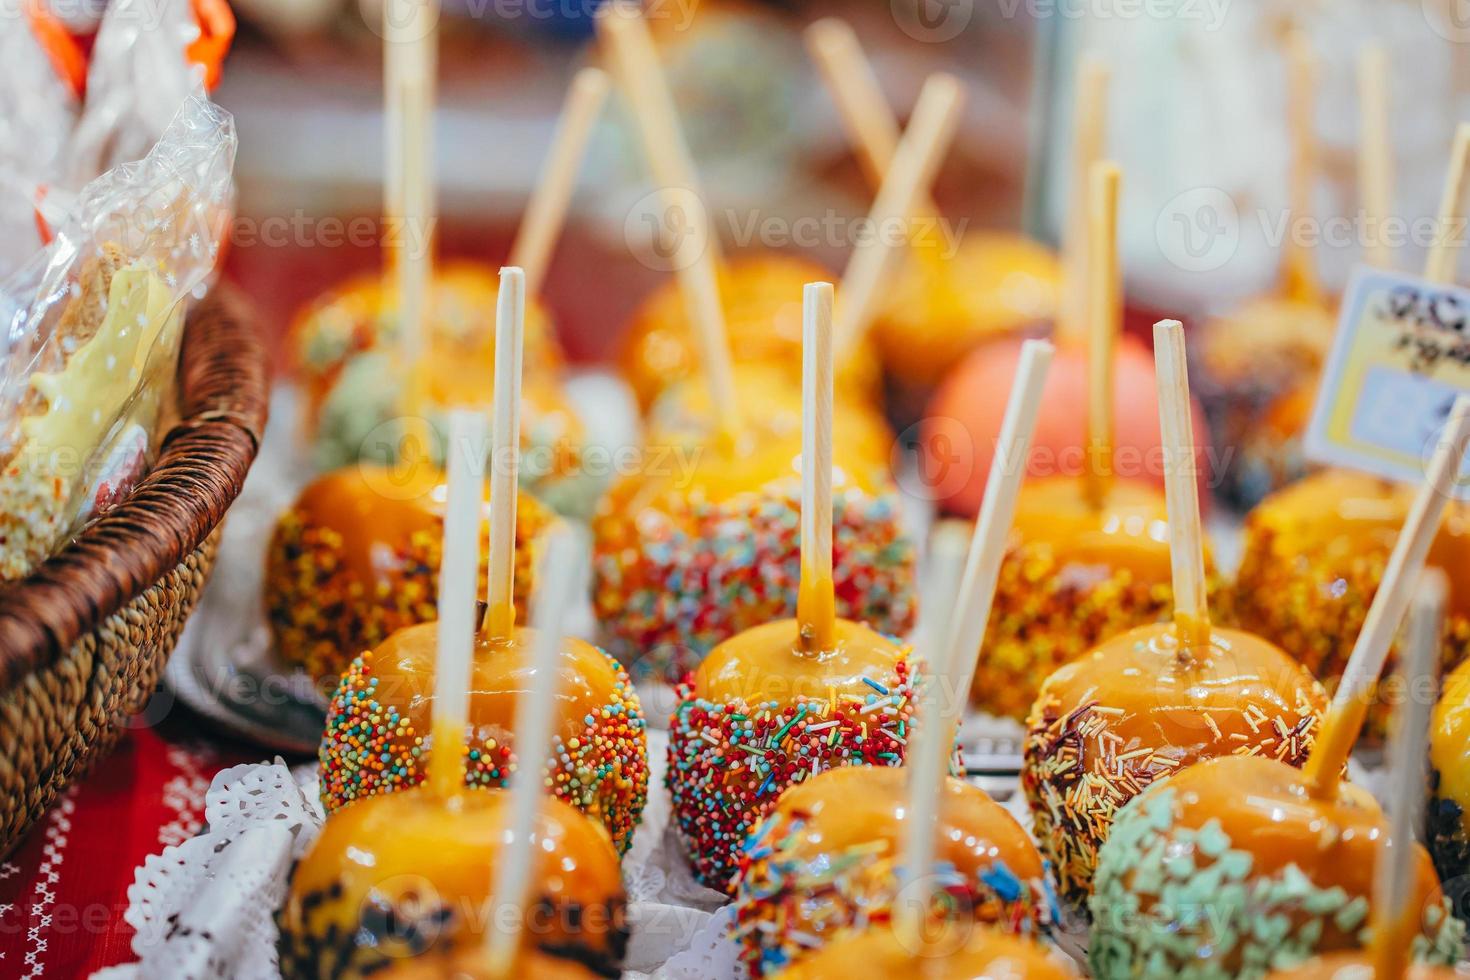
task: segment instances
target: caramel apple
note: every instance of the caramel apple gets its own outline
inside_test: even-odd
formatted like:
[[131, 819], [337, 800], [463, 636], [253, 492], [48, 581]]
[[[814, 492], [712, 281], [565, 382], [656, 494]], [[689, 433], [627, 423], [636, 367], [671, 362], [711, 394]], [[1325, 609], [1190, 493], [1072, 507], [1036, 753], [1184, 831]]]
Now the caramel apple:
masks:
[[[812, 261], [775, 252], [748, 252], [735, 257], [717, 267], [717, 285], [734, 364], [772, 367], [780, 372], [791, 392], [800, 392], [801, 290], [805, 283], [830, 277], [829, 271]], [[672, 281], [659, 286], [641, 302], [625, 332], [618, 362], [644, 410], [651, 409], [665, 391], [699, 375], [699, 355], [680, 285]], [[861, 345], [839, 369], [838, 396], [853, 395], [856, 402], [874, 401], [880, 393], [879, 365], [871, 347]]]
[[[594, 607], [609, 649], [637, 672], [680, 678], [719, 642], [741, 631], [790, 614], [796, 602], [800, 562], [798, 534], [801, 440], [799, 414], [768, 414], [769, 428], [758, 421], [729, 438], [717, 436], [702, 444], [680, 435], [667, 441], [651, 438], [641, 470], [614, 483], [594, 520]], [[900, 495], [884, 460], [875, 460], [873, 431], [860, 424], [833, 425], [836, 471], [833, 478], [834, 582], [837, 613], [891, 635], [904, 635], [912, 625], [915, 611], [913, 584], [916, 550], [902, 523]]]
[[[1451, 897], [1458, 915], [1464, 920], [1465, 875], [1470, 874], [1470, 796], [1470, 661], [1466, 661], [1445, 678], [1442, 691], [1433, 713], [1429, 734], [1430, 793], [1425, 812], [1424, 839], [1441, 879], [1451, 886]], [[1422, 692], [1409, 691], [1407, 696], [1422, 696]]]
[[[422, 788], [373, 798], [333, 816], [297, 867], [279, 920], [282, 973], [292, 977], [368, 977], [406, 957], [452, 962], [482, 940], [490, 914], [493, 865], [502, 858], [508, 794], [497, 790], [467, 793], [446, 801]], [[545, 799], [536, 822], [535, 871], [522, 952], [534, 962], [543, 958], [572, 976], [577, 966], [597, 976], [618, 977], [628, 935], [618, 857], [603, 827], [557, 799]]]
[[893, 928], [876, 928], [848, 934], [778, 974], [778, 980], [846, 980], [859, 976], [900, 976], [926, 980], [1068, 980], [1078, 975], [1064, 958], [1035, 942], [980, 927], [958, 927], [922, 941], [905, 941]]
[[[1085, 339], [1064, 334], [1053, 361], [1034, 448], [1026, 461], [1033, 479], [1023, 488], [973, 690], [977, 707], [993, 714], [1022, 720], [1047, 674], [1121, 632], [1166, 618], [1171, 602], [1168, 518], [1161, 484], [1164, 473], [1154, 366], [1142, 345], [1119, 338], [1122, 310], [1117, 263], [1117, 206], [1122, 175], [1106, 160], [1093, 166], [1088, 264], [1090, 288]], [[941, 461], [945, 446], [975, 447], [972, 457], [953, 464], [969, 467], [967, 480], [939, 480], [954, 490], [943, 506], [969, 515], [979, 512], [983, 476], [989, 471], [1006, 385], [1020, 352], [1011, 344], [982, 350], [981, 377], [959, 370], [955, 387], [942, 391], [925, 429], [922, 449]], [[964, 431], [949, 431], [961, 419]]]
[[[1243, 552], [1233, 602], [1239, 623], [1279, 644], [1330, 687], [1336, 687], [1380, 583], [1389, 556], [1413, 500], [1414, 489], [1350, 471], [1326, 470], [1305, 478], [1263, 500], [1245, 519]], [[1470, 597], [1461, 583], [1470, 582], [1470, 506], [1451, 500], [1428, 552], [1427, 564], [1445, 570], [1450, 582], [1450, 603], [1446, 619], [1442, 667], [1449, 671], [1470, 656]], [[1387, 711], [1382, 705], [1371, 708], [1365, 738], [1374, 743], [1383, 741]]]
[[[365, 463], [329, 473], [311, 482], [278, 521], [267, 551], [264, 595], [268, 618], [278, 653], [288, 662], [302, 667], [314, 678], [336, 678], [358, 654], [379, 644], [397, 629], [435, 619], [446, 481], [436, 465], [423, 461], [391, 467]], [[531, 581], [530, 544], [556, 517], [529, 495], [522, 493], [518, 504], [516, 602], [523, 615]]]
[[737, 868], [741, 844], [789, 785], [832, 768], [857, 764], [898, 766], [905, 750], [903, 739], [914, 681], [907, 649], [853, 621], [837, 620], [829, 644], [808, 652], [798, 620], [785, 619], [752, 628], [715, 647], [680, 692], [680, 702], [671, 721], [668, 778], [678, 833], [700, 881], [710, 887], [728, 891]]
[[1147, 786], [1201, 760], [1233, 754], [1261, 754], [1293, 766], [1304, 764], [1327, 700], [1320, 686], [1283, 651], [1250, 633], [1209, 626], [1207, 640], [1183, 646], [1175, 624], [1156, 624], [1125, 632], [1056, 671], [1045, 683], [1028, 719], [1022, 782], [1034, 819], [1033, 830], [1056, 874], [1063, 898], [1081, 908], [1090, 892], [1099, 847], [1107, 840], [1116, 812]]
[[[1104, 642], [1085, 656], [1056, 670], [1044, 683], [1028, 717], [1022, 778], [1042, 852], [1054, 864], [1063, 898], [1081, 909], [1090, 895], [1098, 848], [1108, 839], [1115, 813], [1149, 784], [1200, 760], [1239, 753], [1260, 754], [1295, 766], [1304, 763], [1327, 699], [1318, 683], [1284, 652], [1254, 635], [1211, 625], [1208, 612], [1204, 552], [1194, 467], [1175, 463], [1166, 467], [1174, 622], [1140, 627]], [[1162, 434], [1173, 460], [1194, 461], [1194, 450], [1182, 328], [1178, 321], [1162, 321], [1155, 329]]]
[[886, 372], [902, 384], [919, 389], [933, 389], [951, 368], [984, 343], [1012, 337], [1055, 320], [1061, 296], [1061, 266], [1056, 256], [1046, 248], [1021, 236], [978, 232], [962, 238], [950, 253], [943, 242], [912, 243], [910, 253], [872, 325], [872, 335]]
[[679, 691], [679, 703], [670, 722], [668, 781], [677, 832], [700, 882], [728, 892], [742, 842], [788, 786], [828, 769], [853, 764], [898, 765], [902, 762], [913, 678], [907, 649], [866, 626], [837, 616], [837, 565], [834, 555], [832, 286], [813, 282], [804, 291], [802, 463], [793, 558], [799, 570], [795, 618], [781, 618], [748, 628], [715, 647]]
[[[1366, 791], [1340, 783], [1329, 798], [1316, 796], [1304, 772], [1268, 758], [1230, 756], [1202, 762], [1152, 786], [1119, 813], [1097, 859], [1090, 963], [1098, 980], [1135, 976], [1165, 977], [1189, 970], [1202, 977], [1250, 977], [1306, 960], [1315, 954], [1356, 949], [1366, 942], [1377, 849], [1387, 831], [1387, 819]], [[1443, 901], [1429, 855], [1413, 844], [1416, 853], [1413, 892], [1408, 906], [1418, 913], [1416, 945], [1427, 962], [1448, 965], [1459, 955], [1464, 931]]]
[[[907, 813], [907, 768], [859, 766], [826, 771], [789, 788], [745, 842], [735, 883], [736, 936], [742, 947], [742, 958], [755, 977], [770, 974], [816, 952], [853, 927], [881, 928], [891, 920], [893, 904], [900, 894], [899, 859]], [[945, 917], [995, 925], [1004, 930], [1025, 935], [1039, 933], [1053, 922], [1052, 901], [1041, 856], [1014, 817], [979, 789], [952, 776], [945, 781], [938, 809], [936, 866]]]
[[[437, 624], [429, 623], [397, 631], [374, 650], [355, 659], [344, 674], [332, 700], [319, 753], [322, 769], [321, 795], [327, 814], [370, 796], [407, 789], [424, 780], [435, 745], [429, 722], [433, 710]], [[603, 823], [620, 854], [627, 851], [647, 797], [648, 776], [645, 725], [639, 700], [622, 665], [596, 647], [569, 638], [558, 653], [559, 693], [547, 785], [554, 795]], [[470, 687], [468, 735], [462, 748], [469, 787], [504, 787], [517, 765], [513, 739], [516, 699], [535, 673], [528, 656], [535, 634], [520, 628], [510, 637], [496, 637], [482, 630], [476, 638]]]

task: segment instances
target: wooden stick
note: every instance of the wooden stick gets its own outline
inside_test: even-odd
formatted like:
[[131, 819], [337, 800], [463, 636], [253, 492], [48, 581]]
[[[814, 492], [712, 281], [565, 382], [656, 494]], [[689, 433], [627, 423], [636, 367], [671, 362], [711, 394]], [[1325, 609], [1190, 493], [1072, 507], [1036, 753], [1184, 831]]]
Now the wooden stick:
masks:
[[1437, 677], [1448, 585], [1445, 575], [1436, 568], [1422, 573], [1408, 616], [1407, 656], [1402, 671], [1406, 699], [1399, 709], [1387, 766], [1391, 782], [1388, 794], [1390, 831], [1378, 850], [1373, 899], [1371, 954], [1375, 980], [1399, 980], [1407, 973], [1413, 933], [1418, 927], [1412, 895], [1416, 850], [1414, 828], [1422, 804], [1426, 785], [1424, 766], [1428, 751], [1428, 733], [1432, 704], [1428, 693]]
[[1289, 218], [1283, 263], [1284, 288], [1288, 297], [1301, 302], [1321, 304], [1322, 291], [1315, 263], [1315, 253], [1300, 236], [1291, 231], [1295, 222], [1312, 214], [1312, 202], [1316, 179], [1318, 150], [1315, 126], [1316, 61], [1306, 34], [1293, 30], [1287, 40], [1288, 92], [1288, 125], [1291, 150], [1288, 200]]
[[1117, 339], [1121, 331], [1122, 312], [1117, 235], [1118, 207], [1120, 174], [1117, 165], [1109, 161], [1098, 161], [1092, 168], [1089, 199], [1088, 296], [1088, 426], [1087, 466], [1084, 471], [1084, 492], [1094, 510], [1102, 510], [1113, 481], [1114, 399], [1114, 369]]
[[455, 410], [449, 414], [448, 483], [438, 600], [437, 653], [431, 726], [433, 749], [428, 760], [429, 789], [445, 800], [465, 791], [464, 741], [467, 725], [474, 642], [475, 594], [477, 590], [484, 476], [485, 418], [477, 412]]
[[[601, 41], [607, 46], [618, 83], [632, 111], [651, 172], [660, 189], [663, 214], [684, 216], [684, 230], [680, 245], [688, 250], [684, 258], [676, 258], [676, 270], [720, 429], [727, 434], [738, 429], [737, 404], [724, 311], [720, 300], [717, 275], [718, 245], [711, 231], [692, 160], [677, 120], [674, 104], [647, 26], [637, 6], [616, 0], [600, 7], [596, 18]], [[695, 206], [689, 206], [688, 195], [695, 197]]]
[[[890, 108], [874, 70], [850, 24], [841, 18], [825, 17], [811, 24], [805, 31], [806, 46], [838, 110], [839, 116], [866, 176], [875, 191], [880, 188], [890, 166], [901, 136], [899, 120]], [[918, 211], [938, 214], [938, 208], [926, 192], [919, 196]]]
[[958, 601], [958, 611], [951, 628], [949, 656], [959, 665], [954, 699], [947, 706], [947, 724], [957, 725], [970, 690], [1014, 516], [1017, 498], [1024, 479], [1046, 377], [1055, 349], [1049, 342], [1033, 340], [1024, 343], [986, 484], [986, 490], [971, 541]]
[[401, 229], [404, 215], [402, 198], [405, 142], [403, 130], [403, 112], [402, 89], [407, 45], [398, 41], [397, 19], [402, 15], [401, 5], [394, 2], [383, 2], [381, 31], [384, 41], [384, 86], [383, 93], [384, 115], [384, 145], [385, 165], [383, 187], [383, 226], [386, 231], [386, 258], [387, 274], [396, 278], [402, 251]]
[[1464, 236], [1464, 212], [1462, 206], [1467, 157], [1470, 152], [1470, 123], [1461, 123], [1456, 132], [1439, 208], [1435, 237], [1426, 259], [1425, 278], [1437, 283], [1452, 283], [1455, 279], [1455, 264], [1461, 240]]
[[834, 649], [836, 620], [833, 563], [832, 437], [834, 368], [832, 345], [833, 287], [829, 282], [806, 283], [803, 298], [803, 410], [801, 540], [801, 571], [797, 614], [802, 649], [808, 653], [822, 653]]
[[1470, 395], [1458, 396], [1428, 466], [1425, 482], [1421, 485], [1394, 546], [1316, 742], [1304, 768], [1310, 791], [1319, 799], [1335, 799], [1343, 767], [1361, 729], [1368, 704], [1409, 601], [1409, 593], [1423, 569], [1427, 552], [1438, 530], [1447, 503], [1454, 490], [1457, 475], [1470, 435]]
[[[928, 673], [935, 673], [940, 670], [949, 654], [950, 639], [960, 584], [964, 569], [964, 557], [973, 529], [971, 522], [955, 518], [939, 520], [930, 535], [928, 570], [921, 585], [918, 622], [911, 637], [912, 647], [921, 653]], [[949, 551], [956, 547], [957, 541], [961, 554], [959, 567], [951, 569], [943, 560]]]
[[606, 100], [609, 84], [606, 74], [598, 68], [588, 67], [577, 72], [568, 90], [547, 161], [521, 222], [508, 264], [525, 270], [527, 293], [532, 296], [539, 295], [552, 251], [562, 230], [589, 139]]
[[1094, 164], [1102, 158], [1106, 141], [1108, 102], [1109, 70], [1097, 56], [1089, 53], [1079, 59], [1074, 87], [1072, 128], [1073, 138], [1068, 209], [1062, 248], [1063, 290], [1058, 318], [1058, 336], [1080, 343], [1088, 334], [1087, 317], [1091, 292], [1088, 251], [1091, 247], [1091, 206], [1089, 202]]
[[925, 680], [921, 689], [917, 728], [910, 726], [910, 748], [904, 762], [907, 770], [907, 795], [904, 840], [899, 880], [904, 889], [917, 888], [897, 910], [903, 936], [919, 936], [933, 890], [920, 885], [933, 864], [939, 815], [954, 735], [945, 708], [958, 697], [957, 686], [960, 681], [956, 651], [943, 641], [957, 612], [958, 590], [966, 561], [967, 534], [957, 522], [941, 526], [931, 538], [931, 571], [920, 605], [926, 642], [921, 652], [928, 662]]
[[1183, 652], [1208, 643], [1210, 634], [1203, 552], [1203, 536], [1198, 497], [1196, 462], [1183, 324], [1176, 320], [1161, 320], [1153, 328], [1162, 442], [1166, 460], [1165, 483], [1174, 603], [1174, 618]]
[[514, 584], [517, 509], [519, 486], [520, 408], [522, 386], [526, 282], [523, 270], [509, 266], [501, 270], [496, 319], [493, 433], [491, 452], [491, 506], [487, 602], [482, 628], [493, 638], [510, 639], [515, 629]]
[[[596, 23], [600, 42], [607, 48], [617, 82], [635, 118], [655, 182], [662, 186], [684, 188], [703, 199], [703, 193], [689, 148], [678, 120], [677, 108], [653, 39], [638, 3], [627, 0], [613, 0], [598, 8]], [[711, 257], [718, 265], [719, 243], [713, 239], [708, 244]]]
[[912, 216], [919, 196], [929, 188], [954, 135], [964, 96], [962, 85], [951, 75], [940, 73], [929, 76], [921, 92], [908, 129], [904, 134], [868, 217], [877, 233], [858, 245], [851, 257], [839, 290], [841, 301], [834, 330], [837, 358], [842, 359], [860, 342], [870, 322], [893, 248], [893, 237], [883, 230]]
[[1383, 45], [1375, 43], [1366, 46], [1359, 52], [1357, 71], [1361, 120], [1358, 156], [1358, 183], [1365, 228], [1371, 230], [1371, 236], [1365, 244], [1365, 259], [1370, 265], [1386, 269], [1392, 266], [1392, 256], [1384, 237], [1385, 223], [1392, 210], [1393, 161], [1389, 127], [1389, 112], [1387, 90], [1387, 59]]
[[544, 536], [545, 553], [538, 569], [539, 588], [535, 596], [530, 640], [533, 674], [530, 688], [521, 692], [516, 706], [514, 741], [517, 767], [509, 779], [510, 813], [508, 843], [500, 849], [492, 893], [499, 909], [509, 905], [518, 911], [509, 929], [492, 928], [486, 931], [486, 947], [493, 977], [509, 976], [516, 955], [534, 868], [534, 858], [542, 849], [533, 842], [536, 818], [545, 792], [545, 769], [550, 756], [560, 676], [558, 662], [563, 641], [563, 626], [569, 619], [577, 589], [581, 584], [583, 555], [574, 532], [564, 525], [554, 525]]

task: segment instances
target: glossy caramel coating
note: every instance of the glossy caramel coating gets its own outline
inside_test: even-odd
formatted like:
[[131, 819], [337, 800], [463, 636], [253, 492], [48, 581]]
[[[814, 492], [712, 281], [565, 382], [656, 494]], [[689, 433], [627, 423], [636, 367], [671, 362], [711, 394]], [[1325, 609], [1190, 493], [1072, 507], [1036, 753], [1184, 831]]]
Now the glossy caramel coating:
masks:
[[[467, 793], [445, 800], [419, 789], [380, 797], [343, 811], [326, 822], [317, 841], [296, 867], [285, 905], [279, 916], [283, 974], [293, 977], [366, 977], [407, 956], [452, 957], [483, 940], [484, 923], [495, 921], [496, 910], [487, 902], [510, 811], [509, 794], [498, 791]], [[521, 942], [554, 959], [569, 960], [602, 976], [617, 977], [627, 943], [624, 896], [617, 856], [602, 826], [554, 798], [546, 798], [538, 818], [530, 905]]]
[[[278, 652], [287, 662], [304, 667], [314, 678], [335, 678], [355, 656], [381, 642], [398, 628], [435, 619], [446, 490], [444, 473], [429, 463], [382, 466], [364, 463], [327, 473], [310, 483], [278, 521], [267, 552], [264, 594], [267, 612]], [[517, 506], [517, 560], [515, 594], [518, 611], [523, 615], [531, 581], [534, 539], [555, 517], [530, 495], [521, 492]], [[481, 567], [482, 594], [486, 569]], [[482, 541], [481, 556], [489, 551]]]
[[[1368, 792], [1345, 783], [1328, 800], [1311, 797], [1305, 776], [1296, 768], [1268, 758], [1224, 756], [1189, 767], [1151, 787], [1120, 814], [1098, 863], [1090, 960], [1098, 980], [1132, 976], [1164, 976], [1188, 969], [1202, 979], [1261, 975], [1269, 968], [1287, 968], [1318, 954], [1360, 948], [1368, 938], [1375, 865], [1388, 832], [1388, 821]], [[1452, 963], [1463, 941], [1464, 929], [1449, 913], [1427, 852], [1413, 843], [1415, 851], [1413, 891], [1409, 907], [1419, 911], [1420, 957], [1431, 963]]]
[[[1470, 661], [1465, 661], [1444, 679], [1440, 696], [1431, 719], [1429, 753], [1430, 771], [1430, 797], [1426, 805], [1425, 821], [1426, 843], [1442, 881], [1459, 881], [1470, 874]], [[1466, 916], [1457, 895], [1457, 915]]]
[[1082, 478], [1058, 476], [1028, 479], [1021, 492], [972, 691], [975, 706], [995, 715], [1023, 719], [1050, 672], [1121, 632], [1165, 618], [1172, 606], [1167, 517], [1163, 494], [1152, 485], [1128, 480], [1113, 480], [1100, 507], [1090, 501]]
[[[732, 368], [736, 389], [739, 393], [740, 420], [748, 438], [776, 441], [799, 454], [802, 422], [801, 388], [786, 367], [768, 363], [739, 363]], [[894, 435], [879, 410], [861, 401], [847, 397], [837, 407], [833, 421], [834, 450], [839, 468], [878, 473], [890, 470], [895, 447]], [[670, 386], [650, 410], [647, 419], [647, 440], [650, 445], [700, 445], [708, 442], [716, 426], [707, 386], [700, 376]]]
[[[354, 356], [379, 346], [396, 342], [397, 320], [393, 287], [375, 272], [350, 278], [322, 294], [297, 314], [290, 329], [288, 345], [294, 356], [294, 368], [307, 392], [306, 422], [314, 429], [317, 412], [347, 362]], [[446, 262], [436, 267], [428, 300], [429, 350], [448, 349], [482, 338], [493, 338], [498, 282], [496, 269], [468, 262]], [[546, 309], [533, 298], [527, 303], [524, 360], [528, 380], [555, 373], [563, 359]]]
[[[634, 668], [678, 681], [716, 644], [747, 629], [793, 614], [799, 573], [800, 425], [793, 428], [744, 428], [730, 436], [715, 435], [698, 444], [684, 434], [648, 442], [641, 469], [613, 484], [593, 521], [594, 608], [610, 650]], [[833, 517], [835, 594], [838, 613], [897, 636], [907, 632], [913, 623], [916, 551], [903, 523], [898, 492], [885, 458], [874, 459], [872, 428], [857, 425], [834, 429]]]
[[1170, 573], [1167, 512], [1163, 493], [1154, 486], [1130, 480], [1114, 480], [1108, 485], [1106, 496], [1095, 504], [1087, 498], [1086, 481], [1075, 477], [1054, 477], [1028, 480], [1018, 500], [1012, 538], [1020, 544], [1045, 546], [1065, 564], [1127, 570], [1138, 580], [1167, 581]]
[[811, 654], [801, 649], [800, 628], [795, 619], [785, 619], [749, 629], [716, 647], [695, 671], [691, 689], [692, 696], [720, 702], [774, 702], [781, 707], [792, 705], [800, 698], [827, 699], [829, 695], [867, 695], [873, 692], [863, 679], [891, 676], [897, 663], [905, 658], [905, 649], [892, 640], [863, 625], [847, 620], [837, 620], [832, 648]]
[[[392, 966], [373, 974], [373, 980], [506, 980], [506, 974], [494, 972], [484, 946], [472, 946], [439, 956], [425, 955], [397, 961]], [[547, 955], [537, 949], [521, 952], [510, 967], [510, 977], [532, 980], [592, 980], [600, 975], [577, 962]]]
[[[856, 766], [830, 770], [790, 787], [745, 844], [735, 885], [736, 935], [742, 944], [742, 957], [754, 977], [774, 972], [812, 953], [857, 924], [888, 922], [900, 888], [898, 872], [907, 825], [907, 768]], [[1019, 934], [1040, 934], [1054, 919], [1042, 858], [1024, 830], [1007, 811], [978, 788], [954, 777], [946, 780], [937, 812], [935, 873], [943, 876], [944, 899], [933, 908], [934, 921], [951, 918], [996, 925]]]
[[[1341, 675], [1363, 623], [1402, 523], [1406, 519], [1416, 488], [1345, 470], [1327, 470], [1311, 475], [1265, 499], [1245, 520], [1244, 551], [1236, 583], [1234, 609], [1241, 624], [1280, 645], [1332, 688]], [[1451, 500], [1425, 564], [1445, 570], [1450, 586], [1441, 668], [1449, 671], [1470, 656], [1470, 543], [1470, 506]], [[1383, 739], [1390, 705], [1383, 702], [1370, 708], [1365, 740], [1372, 743]], [[1392, 676], [1397, 649], [1393, 650], [1384, 676]]]
[[1056, 317], [1061, 295], [1061, 267], [1055, 255], [1043, 246], [1021, 236], [991, 232], [979, 232], [965, 236], [952, 256], [936, 245], [917, 244], [910, 248], [871, 330], [886, 372], [907, 385], [932, 388], [950, 367], [980, 344], [1049, 323]]
[[802, 649], [797, 620], [788, 618], [751, 629], [715, 647], [680, 691], [680, 702], [671, 720], [668, 779], [678, 831], [698, 878], [709, 887], [729, 890], [736, 869], [739, 847], [756, 824], [773, 808], [785, 787], [830, 768], [858, 764], [897, 766], [902, 763], [913, 681], [907, 649], [856, 622], [837, 620], [832, 648], [808, 653]]
[[[439, 624], [428, 623], [398, 630], [371, 653], [356, 660], [344, 674], [330, 706], [320, 751], [323, 806], [329, 814], [356, 800], [417, 785], [426, 775], [435, 744], [431, 730]], [[560, 798], [604, 823], [620, 853], [628, 849], [647, 797], [648, 768], [644, 718], [636, 692], [621, 665], [597, 647], [571, 637], [564, 639], [558, 655], [557, 711], [547, 785]], [[515, 767], [514, 724], [519, 697], [532, 685], [536, 670], [530, 665], [535, 632], [522, 628], [511, 638], [494, 638], [483, 632], [476, 637], [469, 690], [468, 729], [457, 749], [465, 753], [466, 779], [470, 786], [504, 786]]]
[[1034, 818], [1033, 831], [1056, 871], [1063, 898], [1080, 906], [1089, 895], [1099, 847], [1105, 843], [1116, 812], [1151, 783], [1204, 759], [1253, 752], [1294, 765], [1304, 764], [1327, 703], [1322, 687], [1283, 651], [1253, 635], [1219, 627], [1209, 628], [1209, 642], [1183, 654], [1175, 624], [1154, 624], [1124, 633], [1057, 671], [1045, 682], [1029, 717], [1022, 781]]
[[[786, 368], [794, 385], [800, 382], [803, 288], [812, 281], [834, 281], [833, 273], [820, 265], [789, 255], [772, 252], [751, 252], [732, 258], [717, 270], [717, 284], [725, 316], [731, 356], [735, 362], [773, 364]], [[683, 293], [672, 278], [649, 294], [634, 313], [617, 360], [644, 410], [648, 409], [669, 386], [699, 373], [699, 353], [688, 322]], [[878, 362], [870, 345], [860, 344], [847, 361], [837, 366], [837, 385], [861, 398], [876, 399], [880, 384]]]
[[[1375, 980], [1375, 968], [1370, 958], [1362, 953], [1337, 953], [1314, 958], [1301, 966], [1290, 969], [1275, 971], [1268, 975], [1270, 980]], [[1463, 980], [1470, 972], [1450, 967], [1415, 964], [1401, 978], [1396, 977], [1391, 980]]]
[[972, 928], [938, 936], [927, 942], [906, 942], [891, 928], [879, 927], [849, 934], [810, 956], [803, 958], [778, 975], [779, 980], [852, 980], [859, 977], [911, 977], [920, 980], [1069, 980], [1078, 974], [1063, 957], [1032, 941], [981, 928]]

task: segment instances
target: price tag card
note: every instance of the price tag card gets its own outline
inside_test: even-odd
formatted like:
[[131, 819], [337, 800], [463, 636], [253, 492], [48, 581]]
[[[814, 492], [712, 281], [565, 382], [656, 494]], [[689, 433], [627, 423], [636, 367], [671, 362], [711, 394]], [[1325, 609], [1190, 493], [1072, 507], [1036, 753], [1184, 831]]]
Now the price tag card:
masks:
[[[1424, 468], [1456, 396], [1470, 390], [1470, 291], [1390, 272], [1358, 267], [1345, 293], [1335, 339], [1321, 382], [1304, 446], [1307, 457], [1321, 463], [1363, 470], [1386, 478], [1416, 484], [1424, 478]], [[1470, 496], [1464, 479], [1458, 484], [1458, 496]]]

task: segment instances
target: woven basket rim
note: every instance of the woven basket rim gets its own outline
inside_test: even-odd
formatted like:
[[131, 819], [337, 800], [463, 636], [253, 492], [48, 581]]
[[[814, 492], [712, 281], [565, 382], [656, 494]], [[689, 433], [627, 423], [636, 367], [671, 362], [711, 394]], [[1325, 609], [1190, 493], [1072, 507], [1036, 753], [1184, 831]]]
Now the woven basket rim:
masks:
[[222, 283], [192, 309], [186, 321], [177, 376], [179, 419], [161, 440], [157, 461], [131, 493], [31, 575], [0, 590], [0, 694], [34, 671], [52, 662], [182, 562], [212, 532], [238, 494], [257, 452], [267, 417], [269, 378], [268, 358], [243, 301]]

